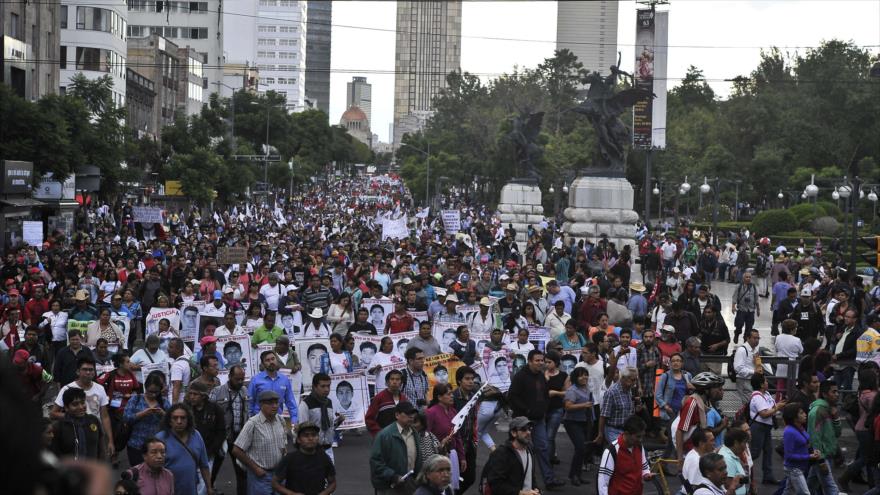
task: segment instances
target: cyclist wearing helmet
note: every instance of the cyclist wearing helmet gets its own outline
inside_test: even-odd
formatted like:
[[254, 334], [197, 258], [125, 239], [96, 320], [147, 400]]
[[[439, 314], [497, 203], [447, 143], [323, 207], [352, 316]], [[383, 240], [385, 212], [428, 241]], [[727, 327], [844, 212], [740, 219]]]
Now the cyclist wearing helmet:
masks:
[[[698, 427], [704, 429], [708, 427], [707, 414], [710, 404], [722, 398], [724, 381], [722, 377], [711, 372], [702, 372], [692, 378], [691, 383], [696, 392], [685, 399], [678, 417], [678, 425], [674, 426], [675, 442], [677, 457], [680, 467], [683, 460], [684, 454], [692, 448], [690, 436]], [[720, 426], [726, 426], [727, 419], [723, 418]]]

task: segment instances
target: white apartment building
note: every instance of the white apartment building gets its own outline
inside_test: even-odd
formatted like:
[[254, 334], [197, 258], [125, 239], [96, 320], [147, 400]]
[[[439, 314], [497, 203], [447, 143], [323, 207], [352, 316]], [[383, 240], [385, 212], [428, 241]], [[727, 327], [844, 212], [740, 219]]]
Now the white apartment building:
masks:
[[567, 49], [576, 55], [586, 70], [609, 74], [611, 65], [617, 64], [617, 48], [618, 0], [597, 0], [595, 1], [559, 1], [557, 15], [557, 31], [556, 50]]
[[69, 85], [72, 77], [79, 72], [89, 79], [97, 79], [109, 74], [113, 80], [113, 100], [116, 106], [125, 106], [127, 46], [126, 42], [127, 10], [125, 0], [109, 0], [100, 4], [90, 5], [83, 5], [70, 1], [62, 2], [59, 15], [61, 31], [60, 54], [60, 89], [63, 94]]
[[[216, 91], [216, 81], [222, 81], [224, 63], [223, 50], [225, 33], [223, 31], [222, 12], [225, 8], [223, 0], [188, 1], [135, 0], [128, 0], [128, 37], [140, 38], [155, 34], [162, 36], [183, 49], [191, 48], [203, 56], [202, 76], [203, 102], [207, 102], [210, 92]], [[248, 2], [240, 1], [233, 4]]]
[[307, 2], [292, 0], [260, 0], [251, 2], [234, 2], [225, 7], [223, 22], [226, 31], [225, 54], [228, 63], [256, 66], [259, 72], [258, 92], [274, 91], [286, 97], [288, 110], [299, 111], [304, 110], [305, 87]]

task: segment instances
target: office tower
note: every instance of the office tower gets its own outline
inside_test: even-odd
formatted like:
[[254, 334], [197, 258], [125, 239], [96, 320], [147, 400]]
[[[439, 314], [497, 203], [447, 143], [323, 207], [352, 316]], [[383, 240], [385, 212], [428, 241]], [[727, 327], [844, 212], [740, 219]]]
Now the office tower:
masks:
[[331, 37], [332, 3], [327, 1], [308, 0], [307, 15], [308, 19], [306, 37], [306, 56], [305, 93], [306, 105], [322, 110], [329, 115], [331, 52]]
[[558, 1], [556, 46], [556, 50], [567, 49], [573, 53], [588, 71], [596, 71], [608, 75], [610, 66], [617, 63], [617, 38], [618, 0], [597, 0], [595, 1]]
[[347, 83], [347, 89], [346, 108], [350, 108], [353, 106], [360, 108], [366, 116], [367, 120], [372, 124], [371, 113], [371, 84], [367, 83], [367, 77], [352, 77], [352, 81]]
[[0, 2], [0, 46], [2, 50], [0, 61], [0, 82], [11, 86], [14, 93], [23, 98], [35, 100], [45, 95], [59, 93], [60, 73], [59, 65], [53, 61], [58, 60], [60, 48], [60, 0], [48, 0], [41, 2]]
[[[304, 109], [305, 83], [307, 2], [292, 0], [261, 0], [248, 2], [234, 2], [224, 8], [223, 24], [225, 28], [225, 44], [226, 64], [255, 65], [259, 72], [258, 92], [274, 91], [285, 97], [288, 111], [300, 111]], [[236, 84], [234, 89], [241, 89], [241, 84]]]
[[460, 69], [462, 2], [458, 1], [397, 1], [395, 76], [394, 145], [399, 146], [402, 135], [419, 130], [430, 116], [432, 109], [432, 98], [445, 86], [447, 73]]
[[223, 46], [226, 35], [222, 24], [224, 4], [223, 0], [188, 1], [135, 0], [128, 0], [128, 38], [143, 38], [152, 35], [162, 36], [181, 49], [193, 49], [203, 56], [203, 102], [207, 102], [209, 93], [217, 91], [217, 82], [222, 80], [224, 61]]

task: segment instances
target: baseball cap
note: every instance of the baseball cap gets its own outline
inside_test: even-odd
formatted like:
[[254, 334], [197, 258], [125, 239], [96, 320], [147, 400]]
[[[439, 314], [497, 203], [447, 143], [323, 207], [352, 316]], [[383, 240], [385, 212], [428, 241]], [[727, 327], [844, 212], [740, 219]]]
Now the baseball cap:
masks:
[[258, 397], [258, 401], [261, 402], [276, 400], [279, 400], [280, 398], [279, 394], [271, 390], [265, 390], [260, 393]]
[[512, 432], [512, 430], [520, 430], [532, 425], [534, 423], [527, 418], [523, 416], [518, 416], [511, 419], [509, 424], [509, 428]]
[[320, 427], [315, 423], [310, 421], [306, 421], [298, 424], [296, 428], [296, 432], [297, 436], [301, 435], [303, 432], [311, 430], [316, 432], [320, 432]]
[[214, 290], [213, 294], [213, 298], [215, 299], [219, 299], [222, 298], [222, 291], [220, 290]]
[[454, 294], [452, 294], [447, 296], [446, 301], [447, 303], [451, 302], [458, 303], [459, 301], [456, 295]]
[[28, 351], [24, 349], [20, 349], [15, 352], [13, 359], [13, 363], [17, 365], [23, 364], [29, 359], [30, 355]]
[[204, 346], [212, 343], [216, 343], [218, 341], [217, 337], [209, 335], [202, 337], [199, 342], [200, 342], [200, 345]]
[[234, 293], [234, 289], [231, 287], [227, 287], [223, 289], [223, 293], [226, 294], [230, 294]]

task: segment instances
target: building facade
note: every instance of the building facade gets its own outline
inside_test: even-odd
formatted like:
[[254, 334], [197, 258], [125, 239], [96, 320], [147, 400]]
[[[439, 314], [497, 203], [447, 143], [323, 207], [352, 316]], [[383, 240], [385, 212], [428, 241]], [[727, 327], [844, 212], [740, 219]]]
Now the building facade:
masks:
[[347, 83], [347, 92], [346, 109], [355, 106], [361, 109], [369, 120], [372, 124], [371, 111], [371, 90], [372, 86], [367, 81], [367, 77], [359, 77], [355, 76], [351, 81]]
[[151, 35], [144, 38], [129, 38], [128, 43], [128, 56], [131, 67], [144, 77], [153, 82], [155, 94], [153, 108], [153, 121], [149, 127], [159, 136], [164, 126], [172, 124], [178, 110], [179, 90], [181, 84], [182, 72], [186, 70], [185, 64], [180, 61], [179, 46], [159, 35]]
[[558, 1], [556, 50], [567, 49], [575, 54], [586, 70], [609, 74], [611, 65], [617, 64], [617, 46], [618, 0], [598, 0], [583, 2]]
[[60, 89], [63, 94], [75, 75], [81, 73], [89, 79], [97, 79], [109, 74], [113, 82], [112, 95], [115, 105], [120, 107], [125, 105], [126, 84], [127, 20], [127, 8], [124, 0], [110, 0], [99, 5], [86, 5], [74, 2], [61, 1], [60, 14], [61, 42], [59, 57], [60, 63]]
[[142, 38], [152, 35], [162, 36], [179, 47], [191, 48], [200, 53], [204, 61], [202, 71], [203, 102], [208, 102], [209, 91], [215, 91], [215, 81], [222, 81], [224, 62], [224, 48], [223, 15], [224, 4], [221, 0], [189, 1], [128, 0], [128, 10], [129, 24], [128, 33], [130, 38]]
[[11, 86], [16, 94], [23, 98], [34, 100], [48, 94], [55, 94], [59, 91], [60, 79], [59, 64], [53, 62], [59, 58], [60, 46], [60, 0], [48, 0], [40, 2], [29, 2], [24, 0], [0, 2], [0, 43], [2, 43], [2, 59], [0, 59], [0, 82]]
[[394, 125], [395, 146], [399, 146], [399, 138], [404, 134], [418, 129], [400, 127], [407, 122], [420, 122], [421, 118], [405, 119], [408, 115], [418, 112], [430, 112], [433, 97], [445, 86], [447, 73], [460, 69], [461, 42], [462, 1], [397, 1]]
[[223, 22], [227, 33], [225, 49], [227, 64], [255, 65], [259, 71], [259, 93], [274, 91], [286, 97], [288, 111], [301, 111], [305, 105], [305, 76], [307, 2], [292, 0], [259, 0], [251, 2], [237, 2], [226, 9]]
[[178, 60], [180, 61], [179, 82], [177, 97], [177, 109], [189, 115], [196, 115], [200, 113], [203, 105], [208, 102], [207, 94], [209, 90], [204, 88], [204, 66], [205, 62], [202, 54], [191, 47], [178, 47]]
[[365, 144], [372, 149], [373, 135], [370, 129], [369, 122], [366, 115], [363, 110], [356, 106], [351, 106], [342, 115], [339, 125], [344, 128], [351, 136]]
[[306, 40], [305, 99], [309, 101], [312, 107], [319, 109], [329, 115], [331, 52], [331, 42], [332, 2], [324, 0], [308, 0], [308, 18]]
[[132, 131], [132, 135], [137, 138], [147, 137], [156, 138], [160, 137], [160, 131], [155, 128], [156, 122], [154, 114], [154, 107], [156, 96], [155, 85], [153, 81], [130, 68], [126, 69], [126, 107], [127, 111], [126, 126]]

